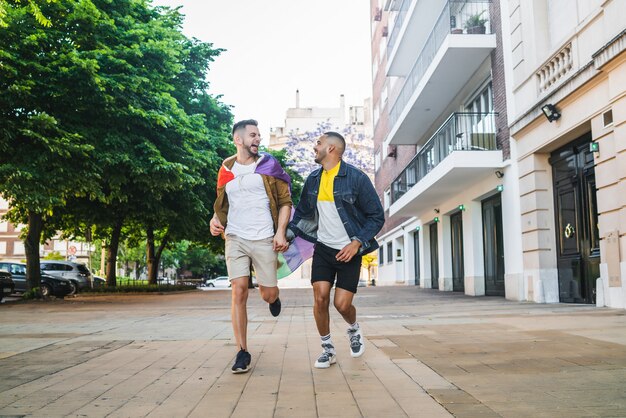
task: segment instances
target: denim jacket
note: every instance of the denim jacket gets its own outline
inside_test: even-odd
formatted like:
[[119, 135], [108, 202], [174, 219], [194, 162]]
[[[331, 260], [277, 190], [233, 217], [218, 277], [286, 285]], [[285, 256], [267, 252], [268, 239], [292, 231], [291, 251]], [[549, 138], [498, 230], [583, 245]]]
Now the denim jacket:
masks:
[[[351, 240], [358, 240], [361, 244], [359, 254], [365, 254], [378, 249], [378, 244], [374, 237], [382, 228], [384, 224], [384, 211], [375, 189], [367, 175], [360, 170], [342, 160], [338, 173], [334, 180], [333, 189], [335, 205], [348, 235]], [[317, 207], [317, 201], [322, 170], [321, 166], [309, 175], [304, 184], [300, 200], [288, 229], [294, 234], [314, 243], [317, 242], [318, 216]]]

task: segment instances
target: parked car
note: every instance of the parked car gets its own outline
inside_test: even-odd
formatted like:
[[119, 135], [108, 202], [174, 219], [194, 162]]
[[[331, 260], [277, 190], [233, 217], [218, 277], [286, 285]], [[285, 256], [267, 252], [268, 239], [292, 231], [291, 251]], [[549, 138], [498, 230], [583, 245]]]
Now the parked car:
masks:
[[72, 294], [84, 288], [92, 288], [92, 275], [88, 268], [83, 264], [74, 262], [53, 260], [55, 261], [42, 261], [40, 264], [42, 272], [55, 276], [62, 277], [71, 281], [74, 287], [74, 291]]
[[219, 276], [213, 279], [208, 279], [205, 283], [204, 287], [226, 288], [230, 288], [231, 285], [228, 276]]
[[0, 271], [0, 302], [7, 296], [11, 295], [14, 291], [14, 284], [11, 273], [6, 271]]
[[106, 286], [106, 279], [103, 278], [98, 276], [93, 275], [93, 286], [94, 288], [98, 288]]
[[[70, 280], [42, 273], [40, 286], [41, 292], [44, 297], [47, 297], [52, 295], [56, 297], [63, 297], [73, 292], [74, 286]], [[27, 290], [26, 275], [26, 265], [22, 263], [8, 262], [0, 262], [0, 270], [11, 272], [14, 284], [14, 292], [19, 292], [23, 293]]]

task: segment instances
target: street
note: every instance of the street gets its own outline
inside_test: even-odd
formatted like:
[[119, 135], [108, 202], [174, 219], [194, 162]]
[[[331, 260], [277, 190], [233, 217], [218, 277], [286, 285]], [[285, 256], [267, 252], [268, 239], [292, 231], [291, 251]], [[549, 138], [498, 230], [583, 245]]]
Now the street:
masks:
[[626, 416], [626, 312], [587, 305], [519, 303], [496, 297], [471, 297], [456, 293], [402, 286], [359, 288], [355, 303], [366, 340], [366, 353], [358, 359], [350, 358], [344, 323], [331, 305], [331, 327], [339, 362], [324, 371], [311, 366], [321, 349], [312, 314], [311, 289], [285, 289], [280, 293], [284, 311], [274, 319], [256, 292], [250, 294], [248, 336], [253, 368], [250, 373], [235, 376], [229, 371], [235, 355], [230, 320], [230, 290], [155, 295], [81, 296], [60, 301], [0, 304], [0, 416], [223, 417], [362, 417], [446, 417], [613, 417]]

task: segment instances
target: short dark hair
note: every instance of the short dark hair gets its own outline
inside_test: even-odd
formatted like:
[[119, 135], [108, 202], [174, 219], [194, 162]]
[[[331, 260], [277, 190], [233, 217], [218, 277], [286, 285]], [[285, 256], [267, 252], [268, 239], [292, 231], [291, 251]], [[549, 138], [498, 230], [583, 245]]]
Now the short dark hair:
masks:
[[341, 145], [341, 153], [342, 155], [346, 148], [346, 142], [343, 136], [340, 134], [336, 132], [332, 131], [328, 131], [323, 134], [323, 135], [328, 137], [332, 137], [335, 138], [340, 141]]
[[232, 130], [232, 134], [234, 137], [235, 132], [240, 129], [244, 128], [249, 125], [258, 126], [258, 122], [256, 120], [252, 119], [247, 119], [249, 120], [242, 120], [234, 124]]

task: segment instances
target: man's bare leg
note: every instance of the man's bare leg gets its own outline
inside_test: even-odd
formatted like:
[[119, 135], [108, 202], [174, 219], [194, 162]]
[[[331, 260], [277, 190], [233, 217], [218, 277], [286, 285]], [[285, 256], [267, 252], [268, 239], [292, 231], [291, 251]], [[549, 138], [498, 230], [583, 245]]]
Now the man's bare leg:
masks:
[[231, 318], [235, 339], [237, 343], [237, 348], [247, 350], [247, 324], [248, 320], [247, 315], [248, 283], [248, 277], [240, 277], [231, 280], [231, 293], [232, 297], [231, 306]]
[[352, 303], [354, 295], [355, 294], [351, 292], [340, 288], [336, 288], [334, 298], [334, 305], [337, 310], [342, 316], [346, 322], [350, 325], [354, 324], [356, 321], [356, 309]]
[[314, 316], [319, 334], [323, 336], [330, 334], [330, 328], [329, 323], [330, 319], [329, 314], [329, 308], [331, 284], [330, 282], [322, 281], [313, 282], [314, 300]]
[[270, 287], [259, 285], [259, 289], [260, 295], [265, 302], [269, 303], [273, 303], [278, 298], [279, 294], [279, 290], [278, 286]]

